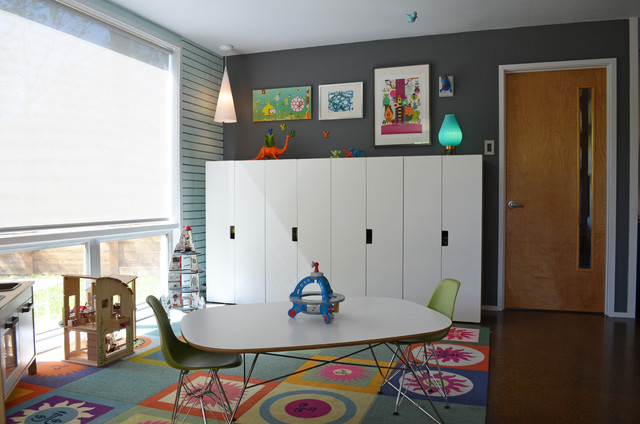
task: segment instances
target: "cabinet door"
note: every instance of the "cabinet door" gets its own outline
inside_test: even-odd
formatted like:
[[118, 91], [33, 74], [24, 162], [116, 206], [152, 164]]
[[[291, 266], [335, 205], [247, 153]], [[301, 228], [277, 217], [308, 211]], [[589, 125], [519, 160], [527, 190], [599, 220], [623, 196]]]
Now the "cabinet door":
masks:
[[[312, 270], [311, 261], [320, 262], [320, 269], [331, 282], [332, 267], [331, 262], [331, 217], [330, 213], [331, 195], [330, 159], [310, 159], [298, 161], [298, 235], [298, 281], [308, 276]], [[295, 285], [291, 285], [292, 292]]]
[[234, 242], [231, 238], [231, 227], [234, 223], [234, 171], [234, 161], [214, 161], [206, 163], [206, 226], [207, 280], [206, 301], [211, 302], [235, 303], [234, 262]]
[[442, 246], [442, 277], [458, 279], [461, 284], [456, 303], [454, 314], [454, 321], [480, 322], [481, 306], [482, 211], [482, 155], [468, 155], [464, 156], [451, 156], [443, 158], [442, 187], [442, 230], [448, 232], [448, 246]]
[[331, 160], [331, 254], [332, 270], [330, 282], [333, 290], [348, 297], [366, 296], [366, 168], [367, 158], [337, 158]]
[[27, 366], [35, 357], [35, 346], [34, 323], [34, 313], [33, 306], [32, 287], [29, 291], [31, 295], [27, 301], [22, 304], [18, 312], [19, 320], [18, 342], [19, 358], [18, 362], [20, 370], [24, 370]]
[[415, 156], [404, 158], [404, 261], [403, 298], [426, 306], [433, 292], [441, 279], [441, 179], [442, 165], [440, 156]]
[[266, 162], [266, 185], [265, 190], [266, 196], [265, 207], [266, 229], [266, 301], [287, 301], [291, 293], [298, 282], [297, 267], [297, 243], [294, 239], [293, 229], [297, 226], [297, 160], [273, 160]]
[[403, 262], [403, 157], [377, 157], [367, 159], [366, 210], [367, 230], [370, 234], [367, 241], [366, 280], [366, 295], [402, 298]]
[[237, 161], [235, 165], [235, 293], [236, 303], [259, 303], [265, 301], [265, 161]]

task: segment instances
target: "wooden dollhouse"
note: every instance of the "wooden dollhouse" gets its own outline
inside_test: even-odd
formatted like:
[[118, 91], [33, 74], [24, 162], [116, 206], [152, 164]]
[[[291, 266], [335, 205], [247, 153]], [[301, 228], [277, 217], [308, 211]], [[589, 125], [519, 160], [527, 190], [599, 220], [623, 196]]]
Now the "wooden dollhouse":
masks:
[[63, 282], [64, 301], [62, 314], [64, 331], [64, 359], [71, 362], [95, 366], [102, 366], [114, 360], [133, 353], [133, 344], [135, 337], [135, 276], [121, 276], [99, 277], [76, 275], [66, 275]]

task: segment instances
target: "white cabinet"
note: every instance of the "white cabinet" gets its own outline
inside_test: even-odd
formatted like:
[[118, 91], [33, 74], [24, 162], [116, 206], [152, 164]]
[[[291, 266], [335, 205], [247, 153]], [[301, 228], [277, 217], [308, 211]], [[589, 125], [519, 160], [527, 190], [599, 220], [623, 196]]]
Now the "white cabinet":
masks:
[[482, 197], [482, 157], [478, 155], [465, 156], [421, 157], [406, 157], [404, 163], [404, 275], [403, 280], [404, 298], [426, 305], [437, 284], [444, 278], [453, 278], [461, 282], [454, 312], [454, 321], [479, 322], [481, 310]]
[[297, 189], [298, 219], [298, 278], [294, 281], [290, 281], [290, 294], [298, 282], [303, 278], [309, 276], [312, 261], [319, 262], [322, 271], [331, 282], [332, 275], [331, 258], [331, 166], [330, 159], [316, 159], [298, 160], [298, 185]]
[[441, 206], [442, 186], [441, 182], [442, 170], [442, 158], [438, 156], [416, 156], [404, 158], [404, 259], [403, 297], [426, 306], [435, 288], [442, 278], [442, 268], [441, 255], [442, 247]]
[[331, 161], [331, 273], [328, 277], [333, 290], [348, 297], [358, 297], [366, 295], [366, 247], [365, 243], [366, 225], [366, 174], [367, 158], [338, 158]]
[[233, 232], [235, 196], [235, 162], [231, 161], [206, 162], [206, 241], [207, 263], [208, 268], [206, 298], [207, 302], [235, 303], [235, 279], [234, 275], [235, 263]]
[[447, 246], [442, 247], [442, 277], [455, 279], [461, 282], [454, 313], [454, 321], [480, 322], [481, 314], [480, 306], [481, 292], [482, 224], [482, 156], [452, 156], [444, 158], [442, 170], [442, 228], [446, 233], [448, 240]]
[[[482, 156], [432, 156], [219, 162], [208, 162], [207, 167], [207, 301], [244, 303], [286, 300], [297, 282], [309, 275], [312, 261], [317, 261], [335, 291], [348, 297], [365, 296], [399, 297], [425, 304], [442, 278], [454, 278], [462, 281], [453, 319], [457, 321], [480, 322], [481, 296]], [[234, 227], [235, 239], [229, 237]]]
[[234, 271], [235, 287], [235, 303], [248, 303], [265, 302], [265, 266], [266, 262], [265, 251], [265, 161], [243, 161], [235, 163], [235, 200], [234, 215], [235, 237], [234, 241], [235, 267]]
[[265, 162], [266, 167], [265, 182], [265, 207], [266, 261], [265, 265], [266, 275], [266, 302], [287, 300], [297, 280], [298, 247], [295, 240], [297, 223], [297, 160], [275, 160]]
[[367, 178], [366, 191], [367, 195], [366, 210], [367, 231], [366, 260], [366, 295], [387, 297], [402, 298], [403, 250], [403, 157], [376, 157], [367, 159]]

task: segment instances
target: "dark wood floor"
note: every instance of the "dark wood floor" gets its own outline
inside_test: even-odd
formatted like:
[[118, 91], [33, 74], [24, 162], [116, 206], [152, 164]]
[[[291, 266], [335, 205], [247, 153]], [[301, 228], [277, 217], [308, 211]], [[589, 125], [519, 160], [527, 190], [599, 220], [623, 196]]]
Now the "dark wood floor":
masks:
[[640, 320], [609, 318], [601, 315], [535, 311], [507, 311], [503, 312], [483, 312], [482, 325], [492, 328], [487, 419], [488, 424], [509, 423], [640, 423]]

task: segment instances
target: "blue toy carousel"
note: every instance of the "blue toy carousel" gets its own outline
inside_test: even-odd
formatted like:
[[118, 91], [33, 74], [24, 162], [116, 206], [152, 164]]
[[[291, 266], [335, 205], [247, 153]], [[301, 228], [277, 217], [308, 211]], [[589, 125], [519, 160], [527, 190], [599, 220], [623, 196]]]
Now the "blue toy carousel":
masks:
[[[293, 304], [292, 308], [288, 311], [288, 315], [293, 318], [299, 313], [318, 315], [322, 315], [326, 324], [330, 323], [332, 318], [333, 312], [338, 310], [338, 303], [343, 301], [345, 298], [343, 294], [334, 293], [327, 279], [322, 272], [319, 271], [319, 262], [312, 262], [313, 271], [306, 277], [299, 282], [289, 298]], [[316, 282], [320, 287], [320, 292], [315, 291], [311, 292], [303, 293], [303, 289], [309, 284]], [[311, 299], [308, 297], [315, 297]]]

